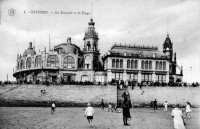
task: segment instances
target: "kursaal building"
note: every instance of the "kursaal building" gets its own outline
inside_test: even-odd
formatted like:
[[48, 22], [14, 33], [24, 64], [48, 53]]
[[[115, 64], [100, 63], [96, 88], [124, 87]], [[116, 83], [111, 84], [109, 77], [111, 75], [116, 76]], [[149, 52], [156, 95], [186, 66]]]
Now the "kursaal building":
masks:
[[48, 52], [44, 51], [36, 52], [34, 48], [30, 42], [28, 49], [24, 51], [23, 55], [19, 54], [17, 56], [17, 65], [15, 70], [13, 74], [17, 81], [28, 82], [37, 82], [35, 81], [44, 82], [46, 81], [58, 83], [63, 82], [83, 82], [87, 81], [94, 82], [101, 82], [122, 81], [127, 82], [132, 81], [141, 83], [142, 82], [162, 82], [166, 83], [171, 82], [182, 82], [183, 73], [182, 68], [177, 65], [176, 57], [176, 53], [173, 52], [173, 44], [170, 39], [168, 34], [163, 44], [163, 51], [159, 51], [157, 47], [142, 46], [134, 45], [130, 45], [114, 44], [108, 52], [100, 58], [100, 51], [98, 47], [98, 41], [99, 39], [98, 34], [95, 30], [93, 19], [91, 17], [89, 24], [87, 31], [86, 31], [83, 39], [84, 41], [84, 47], [82, 50], [77, 46], [71, 42], [71, 38], [68, 38], [66, 43], [62, 43], [56, 46]]

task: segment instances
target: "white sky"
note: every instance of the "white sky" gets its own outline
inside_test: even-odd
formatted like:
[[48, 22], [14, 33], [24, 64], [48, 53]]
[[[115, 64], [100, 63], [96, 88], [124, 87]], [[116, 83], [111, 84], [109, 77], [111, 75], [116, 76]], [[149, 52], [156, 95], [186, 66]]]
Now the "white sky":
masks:
[[[156, 45], [162, 52], [162, 45], [166, 37], [167, 32], [167, 28], [169, 28], [170, 37], [174, 45], [174, 49], [177, 53], [177, 58], [178, 64], [183, 66], [184, 71], [184, 81], [196, 81], [200, 82], [200, 36], [200, 1], [196, 0], [93, 0], [92, 2], [93, 18], [95, 22], [96, 31], [99, 33], [99, 47], [102, 54], [108, 51], [115, 42], [127, 44]], [[44, 50], [44, 46], [48, 48], [48, 35], [51, 34], [51, 46], [53, 46], [66, 41], [66, 39], [69, 35], [72, 39], [72, 42], [77, 45], [82, 49], [83, 47], [83, 39], [84, 33], [88, 26], [90, 15], [66, 14], [51, 14], [50, 12], [60, 11], [75, 12], [90, 12], [91, 4], [91, 0], [22, 0], [1, 0], [1, 14], [0, 37], [0, 60], [1, 64], [0, 71], [0, 80], [6, 80], [6, 75], [8, 74], [10, 81], [15, 79], [12, 77], [13, 69], [16, 65], [16, 58], [18, 51], [22, 54], [28, 47], [28, 42], [33, 41], [37, 50]], [[24, 14], [24, 11], [28, 12], [32, 10], [41, 10], [48, 11], [50, 14]], [[16, 13], [14, 16], [9, 16], [7, 11], [11, 8], [15, 9]], [[167, 27], [167, 21], [169, 21], [169, 27]]]

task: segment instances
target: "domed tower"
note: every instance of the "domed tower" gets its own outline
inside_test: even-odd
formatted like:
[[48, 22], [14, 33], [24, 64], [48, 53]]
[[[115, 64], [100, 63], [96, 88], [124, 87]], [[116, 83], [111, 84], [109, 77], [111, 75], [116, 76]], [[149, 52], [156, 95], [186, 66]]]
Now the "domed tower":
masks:
[[169, 56], [170, 60], [170, 62], [172, 62], [173, 56], [173, 42], [172, 44], [170, 37], [169, 39], [169, 35], [168, 33], [164, 43], [163, 44], [163, 53], [164, 53]]
[[95, 23], [94, 23], [92, 18], [91, 18], [89, 23], [87, 24], [89, 25], [88, 28], [85, 33], [84, 37], [83, 41], [84, 39], [84, 46], [83, 50], [84, 56], [84, 68], [87, 69], [94, 70], [98, 70], [99, 68], [99, 55], [100, 55], [98, 47], [98, 43], [99, 37], [98, 39], [98, 34], [95, 30], [95, 26], [94, 28]]

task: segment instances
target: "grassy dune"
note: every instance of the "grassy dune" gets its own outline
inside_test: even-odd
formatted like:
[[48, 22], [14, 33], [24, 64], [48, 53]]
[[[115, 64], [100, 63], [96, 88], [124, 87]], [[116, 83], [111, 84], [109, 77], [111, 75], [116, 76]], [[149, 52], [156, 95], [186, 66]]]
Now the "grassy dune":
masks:
[[[43, 106], [45, 107], [51, 105], [52, 102], [56, 102], [57, 106], [85, 106], [89, 102], [98, 107], [103, 98], [105, 103], [117, 103], [117, 90], [115, 86], [86, 86], [66, 85], [60, 86], [56, 85], [56, 86], [50, 85], [52, 86], [36, 85], [8, 85], [0, 88], [0, 96], [1, 106]], [[188, 100], [194, 107], [200, 107], [200, 87], [143, 87], [144, 92], [137, 87], [133, 90], [129, 87], [129, 91], [132, 103], [137, 106], [149, 106], [150, 101], [157, 99], [159, 105], [162, 106], [162, 103], [167, 100], [170, 105], [179, 104], [184, 106]], [[40, 90], [45, 90], [45, 93], [41, 93]]]

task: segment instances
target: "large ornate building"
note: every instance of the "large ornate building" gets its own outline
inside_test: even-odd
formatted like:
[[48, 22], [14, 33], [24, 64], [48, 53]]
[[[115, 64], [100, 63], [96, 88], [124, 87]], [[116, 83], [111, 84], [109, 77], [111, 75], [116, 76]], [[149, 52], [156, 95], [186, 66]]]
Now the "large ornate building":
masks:
[[[130, 81], [139, 82], [162, 82], [166, 83], [171, 82], [182, 81], [182, 68], [178, 67], [176, 60], [176, 54], [173, 53], [173, 45], [168, 34], [163, 45], [163, 52], [159, 51], [157, 47], [142, 46], [132, 45], [125, 45], [117, 44], [113, 45], [111, 49], [104, 55], [100, 58], [100, 51], [98, 47], [98, 41], [99, 39], [98, 34], [95, 30], [93, 19], [90, 19], [89, 26], [83, 38], [84, 42], [84, 48], [81, 50], [79, 47], [72, 43], [71, 38], [68, 38], [66, 43], [62, 43], [56, 46], [51, 50], [47, 52], [46, 50], [38, 52], [36, 52], [30, 41], [28, 49], [24, 51], [23, 55], [19, 54], [17, 56], [17, 64], [16, 69], [13, 75], [17, 80], [19, 82], [43, 82], [47, 81], [60, 83], [61, 82], [77, 82], [81, 81], [100, 82], [122, 81], [122, 80], [126, 82]], [[177, 66], [180, 70], [181, 73], [177, 74]]]

